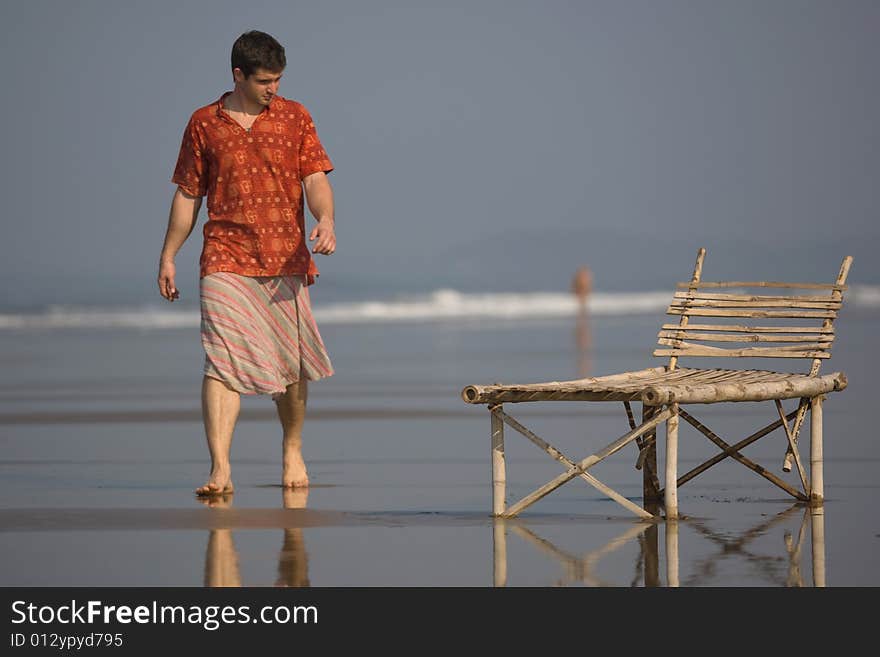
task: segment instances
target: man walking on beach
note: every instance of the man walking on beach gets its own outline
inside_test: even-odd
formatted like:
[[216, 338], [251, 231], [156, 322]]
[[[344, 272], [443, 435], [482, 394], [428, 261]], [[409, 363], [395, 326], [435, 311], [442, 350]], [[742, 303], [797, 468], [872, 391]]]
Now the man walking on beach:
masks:
[[160, 294], [172, 303], [177, 297], [174, 258], [196, 224], [203, 196], [207, 196], [208, 218], [200, 260], [201, 341], [206, 354], [202, 390], [202, 411], [211, 464], [209, 480], [195, 491], [200, 497], [232, 492], [230, 448], [240, 406], [240, 394], [270, 394], [275, 402], [283, 433], [283, 487], [308, 487], [309, 480], [301, 449], [307, 397], [307, 382], [332, 375], [333, 369], [311, 311], [308, 287], [319, 273], [305, 239], [304, 199], [317, 223], [307, 235], [315, 254], [332, 255], [336, 248], [333, 193], [326, 175], [334, 168], [320, 141], [310, 114], [302, 104], [276, 94], [286, 64], [285, 49], [269, 34], [252, 30], [241, 35], [232, 46], [231, 62], [234, 90], [194, 112], [186, 126], [172, 180], [176, 185], [159, 266], [158, 283]]

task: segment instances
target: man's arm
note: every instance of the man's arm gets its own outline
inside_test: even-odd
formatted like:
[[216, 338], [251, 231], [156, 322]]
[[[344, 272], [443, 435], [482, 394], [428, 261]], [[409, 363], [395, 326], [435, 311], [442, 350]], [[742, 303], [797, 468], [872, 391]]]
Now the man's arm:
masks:
[[183, 191], [178, 187], [173, 197], [163, 246], [160, 258], [158, 281], [159, 290], [161, 295], [168, 300], [173, 302], [179, 295], [175, 282], [176, 271], [174, 258], [194, 228], [202, 202], [202, 198], [197, 196], [191, 196]]
[[318, 172], [303, 178], [303, 184], [309, 211], [318, 222], [309, 235], [309, 241], [315, 241], [312, 252], [328, 255], [334, 253], [336, 246], [335, 225], [333, 192], [325, 172]]

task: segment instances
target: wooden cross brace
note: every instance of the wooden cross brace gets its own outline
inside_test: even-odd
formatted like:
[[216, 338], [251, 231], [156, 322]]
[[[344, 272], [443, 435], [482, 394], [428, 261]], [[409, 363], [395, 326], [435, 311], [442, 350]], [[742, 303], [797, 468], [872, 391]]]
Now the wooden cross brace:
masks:
[[[677, 479], [676, 484], [677, 488], [726, 458], [731, 457], [745, 466], [768, 480], [798, 500], [809, 501], [811, 488], [797, 449], [797, 432], [800, 427], [796, 425], [794, 432], [788, 425], [789, 420], [803, 415], [805, 407], [809, 405], [809, 400], [802, 399], [797, 409], [786, 415], [779, 400], [775, 400], [780, 419], [768, 425], [733, 445], [728, 444], [715, 433], [679, 406], [678, 414], [712, 442], [722, 449], [721, 453], [711, 458]], [[780, 427], [784, 427], [790, 450], [794, 457], [804, 491], [799, 491], [776, 475], [741, 454], [740, 450]]]
[[[601, 450], [577, 462], [570, 459], [559, 450], [542, 439], [503, 411], [501, 404], [488, 407], [492, 418], [493, 476], [493, 511], [496, 516], [505, 517], [513, 517], [532, 504], [575, 477], [580, 477], [601, 492], [638, 516], [645, 519], [654, 518], [652, 514], [609, 487], [587, 472], [590, 468], [650, 431], [674, 414], [670, 409], [664, 409], [651, 417]], [[512, 505], [505, 508], [504, 499], [506, 478], [503, 453], [504, 453], [502, 423], [506, 424], [520, 433], [554, 459], [566, 466], [567, 470]]]

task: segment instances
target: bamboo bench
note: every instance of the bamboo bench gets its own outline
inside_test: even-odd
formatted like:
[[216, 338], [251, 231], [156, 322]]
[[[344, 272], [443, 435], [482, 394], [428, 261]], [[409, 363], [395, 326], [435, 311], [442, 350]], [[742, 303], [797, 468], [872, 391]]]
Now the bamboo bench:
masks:
[[[707, 282], [701, 280], [705, 249], [699, 249], [691, 281], [678, 284], [666, 314], [680, 317], [678, 323], [662, 324], [654, 356], [670, 358], [666, 366], [569, 381], [519, 384], [467, 385], [460, 394], [465, 403], [486, 405], [490, 414], [493, 517], [512, 517], [569, 481], [579, 477], [641, 518], [657, 518], [662, 503], [667, 520], [679, 517], [677, 488], [729, 456], [801, 501], [820, 506], [824, 500], [822, 410], [825, 394], [846, 388], [846, 377], [841, 371], [819, 377], [820, 363], [829, 357], [835, 335], [833, 323], [841, 307], [852, 256], [845, 256], [834, 284], [737, 281]], [[597, 452], [575, 462], [508, 414], [503, 404], [541, 401], [623, 402], [630, 430]], [[506, 502], [505, 423], [564, 466], [564, 472], [510, 506]], [[778, 419], [731, 445], [684, 409], [683, 405], [767, 401], [774, 403]], [[634, 441], [639, 449], [636, 466], [643, 474], [643, 507], [635, 503], [592, 476], [589, 469]], [[700, 357], [810, 359], [808, 373], [791, 373], [750, 369], [680, 368], [678, 360], [684, 357]], [[799, 489], [742, 454], [740, 450], [782, 427], [787, 441], [782, 470], [790, 473], [794, 463], [800, 483]], [[680, 477], [678, 473], [678, 428], [682, 418], [721, 449], [720, 453]], [[798, 448], [798, 437], [808, 409], [810, 413], [810, 473], [806, 472]], [[661, 489], [657, 471], [657, 426], [666, 422], [665, 487]], [[641, 401], [641, 424], [636, 424], [631, 403]], [[799, 400], [795, 409], [786, 413], [782, 400]]]

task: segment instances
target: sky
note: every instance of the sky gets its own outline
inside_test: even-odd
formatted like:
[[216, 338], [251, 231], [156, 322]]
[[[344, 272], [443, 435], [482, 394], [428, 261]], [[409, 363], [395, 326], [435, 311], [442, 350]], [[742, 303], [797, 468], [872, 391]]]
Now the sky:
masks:
[[[159, 303], [155, 276], [174, 186], [170, 181], [184, 126], [192, 111], [232, 88], [228, 54], [235, 37], [251, 28], [269, 32], [285, 46], [288, 63], [279, 94], [302, 102], [314, 117], [320, 138], [333, 161], [338, 247], [334, 257], [318, 256], [319, 290], [374, 298], [398, 289], [565, 289], [569, 272], [582, 263], [592, 264], [597, 288], [669, 288], [672, 281], [688, 277], [697, 247], [706, 246], [719, 278], [762, 267], [780, 276], [833, 279], [843, 255], [856, 255], [850, 282], [880, 283], [876, 257], [880, 195], [880, 92], [876, 68], [880, 57], [880, 3], [875, 0], [735, 0], [333, 1], [31, 0], [0, 3], [1, 49], [7, 72], [0, 112], [4, 143], [0, 192], [3, 196], [0, 305]], [[203, 209], [200, 223], [178, 256], [178, 285], [186, 299], [196, 298]]]

